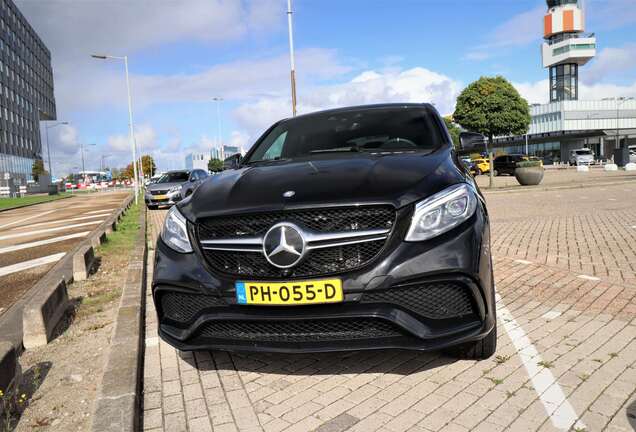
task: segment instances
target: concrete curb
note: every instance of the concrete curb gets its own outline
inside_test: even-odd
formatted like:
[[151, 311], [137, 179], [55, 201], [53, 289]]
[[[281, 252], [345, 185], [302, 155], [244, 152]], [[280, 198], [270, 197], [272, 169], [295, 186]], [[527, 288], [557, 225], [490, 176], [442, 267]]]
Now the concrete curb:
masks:
[[[87, 277], [94, 258], [94, 251], [92, 245], [94, 241], [92, 236], [80, 243], [52, 267], [47, 274], [34, 285], [30, 292], [33, 293], [25, 304], [22, 313], [22, 345], [27, 349], [45, 345], [51, 340], [55, 329], [64, 315], [69, 304], [68, 294], [66, 288], [77, 275], [77, 280], [83, 280]], [[119, 210], [100, 225], [93, 236], [97, 236], [100, 240], [115, 228], [120, 214], [129, 208], [134, 197], [128, 196]]]
[[73, 257], [73, 280], [76, 281], [86, 280], [89, 275], [94, 263], [95, 254], [94, 253], [94, 249], [92, 245], [84, 245], [77, 251]]
[[23, 346], [27, 349], [45, 345], [52, 339], [53, 333], [57, 325], [63, 317], [69, 304], [66, 279], [55, 273], [48, 273], [37, 285], [41, 288], [38, 290], [39, 296], [33, 298], [28, 307], [24, 308], [22, 316], [23, 320]]
[[130, 256], [123, 290], [102, 378], [95, 403], [91, 431], [96, 432], [130, 432], [138, 430], [141, 399], [140, 395], [141, 387], [143, 348], [144, 310], [147, 248], [146, 247], [146, 212], [143, 206], [140, 215], [140, 232]]
[[[11, 395], [14, 391], [21, 378], [21, 367], [17, 360], [17, 353], [12, 343], [3, 340], [0, 344], [0, 390], [4, 393], [5, 397]], [[3, 404], [0, 404], [0, 418], [3, 413]]]

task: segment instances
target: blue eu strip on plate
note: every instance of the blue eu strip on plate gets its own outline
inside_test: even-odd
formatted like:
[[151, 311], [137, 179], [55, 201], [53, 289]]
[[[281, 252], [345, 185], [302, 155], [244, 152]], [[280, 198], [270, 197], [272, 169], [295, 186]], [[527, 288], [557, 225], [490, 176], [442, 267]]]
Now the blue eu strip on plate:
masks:
[[237, 301], [237, 303], [242, 304], [247, 304], [247, 300], [246, 295], [245, 286], [244, 282], [236, 282], [235, 285]]

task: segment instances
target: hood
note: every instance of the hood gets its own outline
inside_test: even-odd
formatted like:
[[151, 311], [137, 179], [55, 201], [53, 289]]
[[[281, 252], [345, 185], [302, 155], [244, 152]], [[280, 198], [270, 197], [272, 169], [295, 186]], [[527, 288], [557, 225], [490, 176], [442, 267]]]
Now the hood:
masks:
[[149, 191], [162, 190], [168, 190], [173, 187], [176, 186], [181, 186], [186, 181], [182, 182], [175, 182], [159, 183], [155, 183], [147, 186], [147, 190]]
[[[224, 172], [209, 178], [199, 186], [190, 198], [179, 204], [179, 208], [186, 218], [194, 222], [199, 218], [223, 214], [270, 211], [319, 205], [324, 206], [350, 204], [390, 203], [398, 208], [430, 195], [452, 184], [465, 181], [464, 174], [454, 162], [449, 149], [441, 149], [431, 154], [399, 154], [377, 155], [359, 153], [343, 156], [316, 158], [309, 161], [292, 161], [243, 168]], [[287, 191], [293, 191], [294, 195], [288, 199], [282, 196]]]

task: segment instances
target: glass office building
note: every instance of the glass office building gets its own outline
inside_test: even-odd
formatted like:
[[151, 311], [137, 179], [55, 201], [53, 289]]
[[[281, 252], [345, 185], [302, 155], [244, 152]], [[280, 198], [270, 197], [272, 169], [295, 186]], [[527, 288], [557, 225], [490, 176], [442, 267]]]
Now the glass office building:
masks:
[[50, 51], [11, 0], [0, 0], [0, 179], [4, 179], [5, 173], [23, 182], [31, 179], [31, 168], [34, 161], [43, 158], [43, 154], [40, 136], [40, 121], [56, 119], [56, 112]]

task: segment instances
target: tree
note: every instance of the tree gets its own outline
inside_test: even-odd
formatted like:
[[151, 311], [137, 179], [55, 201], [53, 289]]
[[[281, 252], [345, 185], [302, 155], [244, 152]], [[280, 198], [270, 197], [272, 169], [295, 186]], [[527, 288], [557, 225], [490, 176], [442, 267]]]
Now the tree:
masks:
[[141, 158], [141, 163], [144, 176], [152, 177], [155, 174], [156, 170], [156, 166], [152, 157], [153, 156], [147, 155], [143, 155]]
[[494, 77], [482, 77], [465, 88], [458, 97], [455, 111], [453, 115], [453, 120], [465, 129], [485, 135], [488, 139], [490, 163], [490, 186], [493, 187], [493, 162], [492, 147], [494, 137], [504, 135], [521, 135], [527, 133], [529, 125], [531, 120], [529, 106], [527, 102], [507, 80], [501, 76]]
[[223, 163], [221, 160], [217, 159], [211, 159], [208, 163], [208, 170], [211, 172], [219, 172], [223, 170]]
[[32, 165], [32, 176], [35, 182], [38, 182], [41, 175], [46, 175], [49, 173], [44, 169], [44, 164], [42, 159], [35, 159]]
[[130, 163], [121, 171], [121, 175], [126, 179], [134, 179], [134, 168], [132, 163]]
[[458, 148], [459, 150], [459, 139], [460, 129], [453, 121], [453, 120], [452, 116], [445, 116], [443, 119], [450, 135], [452, 139], [453, 144], [457, 150]]

